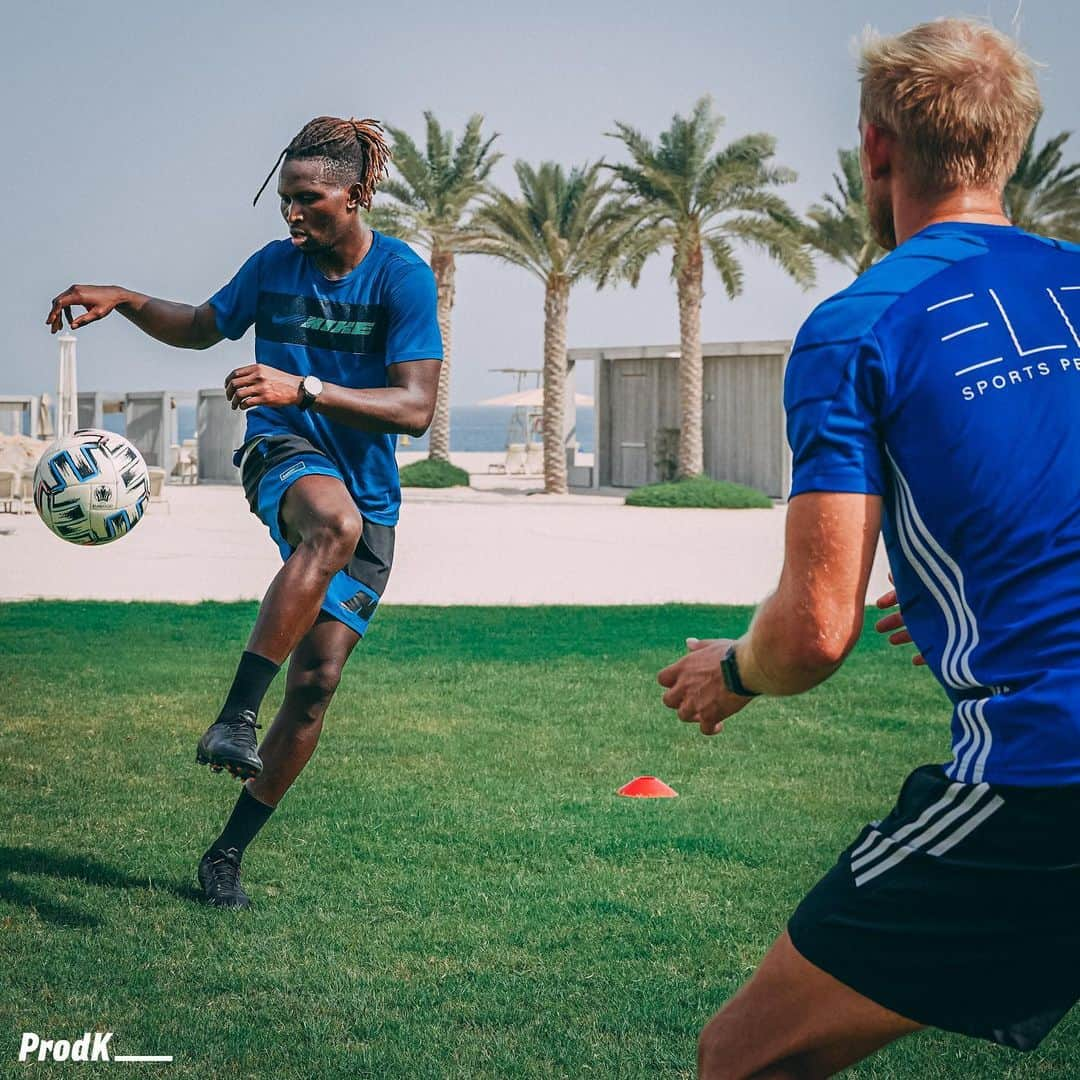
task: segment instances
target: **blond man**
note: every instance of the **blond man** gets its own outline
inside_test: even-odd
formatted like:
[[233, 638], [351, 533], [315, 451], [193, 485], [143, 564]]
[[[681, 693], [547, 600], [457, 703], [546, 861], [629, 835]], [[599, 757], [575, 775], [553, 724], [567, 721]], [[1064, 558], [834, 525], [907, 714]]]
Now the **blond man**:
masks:
[[753, 977], [704, 1028], [698, 1049], [702, 1077], [808, 1078], [829, 1076], [904, 1035], [930, 1025], [1022, 1049], [1032, 1049], [1080, 997], [1080, 573], [1080, 248], [1018, 231], [1002, 214], [1002, 192], [1041, 108], [1031, 66], [1012, 40], [980, 23], [943, 19], [892, 38], [868, 37], [861, 60], [861, 157], [867, 204], [876, 237], [894, 252], [811, 314], [793, 346], [784, 390], [794, 471], [781, 582], [740, 640], [700, 642], [660, 675], [665, 703], [711, 736], [756, 696], [800, 694], [832, 675], [860, 636], [869, 572], [882, 529], [907, 630], [895, 615], [878, 627], [913, 639], [952, 705], [952, 760], [915, 769], [884, 819], [866, 826], [801, 904]]

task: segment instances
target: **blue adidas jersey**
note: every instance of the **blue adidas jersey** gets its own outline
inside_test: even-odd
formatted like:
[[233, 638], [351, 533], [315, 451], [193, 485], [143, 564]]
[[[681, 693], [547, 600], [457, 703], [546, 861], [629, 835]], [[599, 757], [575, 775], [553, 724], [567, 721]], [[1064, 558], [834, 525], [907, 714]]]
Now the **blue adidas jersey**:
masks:
[[785, 399], [794, 470], [792, 496], [811, 491], [874, 493], [883, 496], [885, 541], [904, 617], [915, 642], [953, 703], [951, 778], [957, 781], [1042, 786], [1080, 783], [1080, 247], [1036, 237], [1011, 227], [941, 222], [920, 232], [811, 314], [795, 341], [786, 374]]
[[[406, 361], [443, 358], [437, 318], [434, 276], [425, 262], [404, 243], [374, 231], [372, 246], [360, 264], [343, 279], [329, 280], [287, 239], [272, 242], [250, 257], [233, 279], [210, 299], [221, 334], [237, 340], [254, 324], [256, 361], [299, 376], [310, 374], [332, 384], [353, 388], [378, 388], [387, 386], [386, 366]], [[246, 439], [281, 433], [300, 434], [337, 464], [362, 515], [376, 524], [395, 525], [399, 516], [400, 492], [393, 435], [367, 432], [332, 421], [312, 411], [294, 407], [253, 409], [248, 413]]]

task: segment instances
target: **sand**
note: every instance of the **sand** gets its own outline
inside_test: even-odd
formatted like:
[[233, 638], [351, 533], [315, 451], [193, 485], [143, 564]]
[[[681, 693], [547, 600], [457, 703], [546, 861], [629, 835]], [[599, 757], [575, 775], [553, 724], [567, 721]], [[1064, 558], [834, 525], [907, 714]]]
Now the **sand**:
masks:
[[[734, 511], [626, 508], [618, 492], [555, 497], [528, 493], [539, 481], [476, 473], [477, 490], [405, 491], [394, 569], [385, 603], [492, 604], [756, 603], [775, 587], [782, 561], [785, 508]], [[180, 601], [255, 599], [261, 597], [281, 562], [264, 526], [249, 512], [239, 486], [166, 486], [166, 503], [154, 503], [130, 535], [102, 548], [81, 548], [56, 539], [34, 514], [0, 514], [0, 601], [40, 598]], [[871, 600], [887, 588], [887, 565], [880, 551], [869, 589]]]

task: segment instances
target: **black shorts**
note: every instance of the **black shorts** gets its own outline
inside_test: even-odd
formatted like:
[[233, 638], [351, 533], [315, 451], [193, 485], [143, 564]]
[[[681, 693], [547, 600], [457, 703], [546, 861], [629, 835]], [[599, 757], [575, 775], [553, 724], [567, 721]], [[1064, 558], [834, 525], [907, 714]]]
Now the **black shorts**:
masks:
[[[266, 525], [284, 560], [289, 558], [294, 550], [285, 535], [280, 515], [281, 504], [289, 486], [303, 475], [326, 475], [344, 481], [341, 472], [331, 459], [302, 437], [290, 434], [259, 436], [244, 445], [236, 454], [245, 495], [252, 511]], [[363, 637], [385, 589], [393, 562], [395, 531], [393, 527], [375, 523], [363, 518], [362, 534], [350, 563], [331, 579], [321, 609]]]
[[788, 924], [793, 945], [807, 960], [873, 1001], [918, 1023], [989, 1040], [1021, 1050], [1032, 1050], [1080, 997], [1080, 787], [1027, 788], [961, 784], [948, 780], [941, 766], [923, 766], [906, 778], [895, 809], [881, 822], [868, 825], [799, 906]]

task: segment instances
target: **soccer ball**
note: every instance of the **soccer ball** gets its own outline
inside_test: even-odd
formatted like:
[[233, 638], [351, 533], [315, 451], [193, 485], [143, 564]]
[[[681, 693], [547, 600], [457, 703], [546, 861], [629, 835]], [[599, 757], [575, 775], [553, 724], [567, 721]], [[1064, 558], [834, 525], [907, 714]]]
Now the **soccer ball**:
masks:
[[103, 545], [127, 534], [141, 519], [149, 500], [149, 474], [144, 460], [133, 444], [118, 434], [98, 429], [83, 429], [52, 444], [41, 457], [34, 475], [34, 502], [41, 519], [61, 539], [80, 545]]

